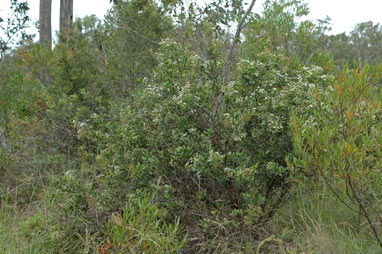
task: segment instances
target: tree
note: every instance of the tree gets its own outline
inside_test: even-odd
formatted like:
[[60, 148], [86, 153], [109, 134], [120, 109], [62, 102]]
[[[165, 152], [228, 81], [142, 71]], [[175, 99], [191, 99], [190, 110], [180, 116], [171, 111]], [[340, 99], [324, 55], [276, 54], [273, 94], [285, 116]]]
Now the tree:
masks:
[[364, 61], [368, 63], [381, 63], [382, 43], [382, 24], [375, 24], [371, 21], [368, 22], [360, 23], [356, 25], [355, 29], [351, 33], [350, 37], [352, 43], [356, 49], [358, 59], [362, 59]]
[[246, 28], [244, 35], [246, 39], [244, 45], [242, 52], [243, 57], [248, 59], [253, 59], [252, 54], [256, 54], [265, 50], [269, 50], [273, 52], [280, 52], [289, 57], [294, 57], [305, 63], [311, 59], [319, 48], [319, 43], [325, 31], [329, 29], [328, 24], [330, 19], [319, 20], [315, 22], [308, 20], [304, 20], [309, 13], [308, 5], [302, 0], [274, 0], [276, 1], [267, 0], [264, 4], [264, 9], [262, 15], [255, 15]]
[[69, 30], [73, 23], [73, 0], [61, 0], [60, 3], [60, 33], [62, 37], [63, 35], [62, 39], [67, 39]]
[[[164, 14], [163, 8], [157, 4], [155, 0], [134, 0], [130, 1], [122, 1], [119, 3], [114, 3], [113, 7], [105, 18], [105, 33], [106, 37], [101, 49], [105, 52], [105, 59], [107, 74], [106, 78], [110, 80], [110, 93], [114, 97], [118, 97], [123, 98], [132, 91], [143, 77], [150, 77], [153, 68], [156, 64], [156, 58], [155, 53], [158, 49], [160, 41], [166, 37], [166, 33], [171, 29], [172, 25], [171, 18]], [[120, 76], [119, 73], [125, 73]]]
[[323, 50], [330, 52], [338, 65], [347, 64], [353, 67], [357, 67], [359, 61], [373, 65], [382, 62], [382, 24], [375, 24], [371, 21], [356, 24], [356, 26], [348, 36], [345, 32], [337, 35], [324, 36], [323, 45], [322, 44]]
[[40, 13], [39, 20], [40, 40], [40, 44], [44, 45], [48, 45], [49, 48], [53, 47], [52, 46], [51, 16], [51, 12], [52, 0], [40, 0]]
[[0, 61], [5, 51], [6, 51], [10, 48], [10, 44], [15, 43], [15, 38], [19, 37], [23, 40], [30, 38], [31, 36], [26, 34], [25, 29], [28, 28], [30, 19], [27, 13], [28, 9], [29, 11], [28, 3], [25, 1], [11, 0], [11, 15], [5, 20], [0, 17], [0, 30], [3, 35], [4, 33], [4, 38], [0, 36]]
[[351, 65], [354, 61], [355, 60], [357, 60], [357, 53], [355, 47], [352, 45], [350, 37], [345, 34], [347, 33], [340, 33], [342, 34], [330, 35], [331, 36], [325, 35], [323, 36], [322, 45], [321, 44], [322, 49], [328, 52], [332, 55], [337, 66], [342, 66], [343, 63], [347, 63]]

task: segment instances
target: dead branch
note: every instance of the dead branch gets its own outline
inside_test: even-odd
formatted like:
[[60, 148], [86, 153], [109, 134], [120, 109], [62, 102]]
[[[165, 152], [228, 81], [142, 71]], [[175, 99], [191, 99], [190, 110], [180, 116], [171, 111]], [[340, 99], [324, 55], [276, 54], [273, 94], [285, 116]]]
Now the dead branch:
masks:
[[9, 145], [8, 146], [7, 142], [4, 132], [0, 126], [0, 139], [1, 145], [6, 151], [10, 151], [11, 149]]

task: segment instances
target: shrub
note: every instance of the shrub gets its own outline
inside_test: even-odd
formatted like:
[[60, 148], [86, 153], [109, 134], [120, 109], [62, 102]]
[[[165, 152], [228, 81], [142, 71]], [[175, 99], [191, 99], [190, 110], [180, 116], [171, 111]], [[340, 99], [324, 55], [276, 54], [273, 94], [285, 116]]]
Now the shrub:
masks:
[[316, 106], [311, 116], [300, 116], [295, 114], [292, 119], [292, 130], [294, 134], [294, 145], [297, 157], [292, 166], [305, 176], [311, 174], [315, 175], [325, 183], [336, 197], [359, 216], [359, 222], [356, 226], [359, 230], [365, 220], [377, 242], [382, 247], [380, 236], [381, 196], [381, 173], [380, 169], [381, 163], [381, 102], [382, 96], [380, 84], [376, 82], [381, 72], [381, 65], [374, 68], [367, 66], [353, 70], [345, 68], [338, 78], [330, 80], [330, 86], [321, 92], [317, 91], [311, 102]]
[[[115, 196], [125, 200], [127, 194], [141, 188], [150, 189], [159, 178], [163, 180], [164, 204], [184, 213], [188, 214], [185, 208], [203, 210], [207, 207], [217, 207], [232, 210], [242, 210], [249, 223], [257, 223], [269, 219], [290, 187], [289, 179], [290, 174], [285, 162], [285, 157], [292, 152], [292, 142], [289, 129], [289, 114], [291, 109], [299, 107], [302, 112], [309, 110], [306, 106], [306, 97], [312, 86], [311, 82], [321, 83], [321, 68], [306, 68], [293, 73], [287, 68], [282, 57], [275, 55], [259, 55], [259, 60], [255, 62], [242, 61], [239, 66], [237, 79], [225, 86], [217, 79], [210, 76], [212, 69], [216, 69], [219, 62], [205, 62], [197, 56], [191, 56], [180, 49], [176, 43], [165, 42], [162, 51], [158, 57], [159, 65], [154, 74], [154, 80], [145, 79], [142, 84], [144, 87], [134, 94], [133, 98], [122, 111], [119, 122], [96, 124], [91, 125], [110, 126], [97, 130], [85, 126], [79, 129], [84, 143], [97, 132], [100, 145], [95, 167], [104, 175], [99, 179], [106, 188], [104, 195], [110, 195], [112, 202], [117, 203]], [[221, 105], [217, 102], [222, 97]], [[200, 201], [196, 207], [196, 201]]]

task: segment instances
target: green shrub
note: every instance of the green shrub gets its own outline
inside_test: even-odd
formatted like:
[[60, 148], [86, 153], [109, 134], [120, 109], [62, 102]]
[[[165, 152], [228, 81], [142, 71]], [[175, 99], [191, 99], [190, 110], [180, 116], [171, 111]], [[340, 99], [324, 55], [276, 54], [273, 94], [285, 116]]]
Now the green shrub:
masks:
[[[231, 210], [242, 210], [249, 223], [257, 223], [269, 219], [290, 187], [289, 179], [290, 174], [285, 162], [285, 157], [292, 152], [292, 143], [289, 127], [289, 115], [292, 108], [297, 108], [304, 113], [310, 110], [306, 104], [308, 93], [313, 87], [312, 82], [320, 83], [325, 78], [320, 68], [306, 68], [293, 73], [287, 68], [282, 57], [275, 55], [259, 55], [259, 60], [255, 62], [242, 61], [239, 66], [237, 79], [225, 86], [217, 79], [211, 76], [211, 69], [216, 69], [221, 63], [212, 61], [204, 63], [202, 59], [180, 49], [176, 43], [165, 42], [162, 50], [158, 57], [159, 65], [154, 74], [154, 80], [145, 79], [140, 90], [129, 101], [128, 106], [122, 110], [120, 120], [106, 123], [100, 118], [89, 126], [84, 126], [79, 128], [83, 142], [97, 134], [99, 147], [95, 167], [102, 175], [99, 180], [106, 189], [103, 195], [109, 196], [112, 203], [119, 207], [116, 197], [120, 197], [121, 206], [129, 193], [141, 188], [150, 189], [160, 177], [163, 181], [163, 203], [176, 211], [181, 210], [187, 214], [186, 207], [202, 211], [207, 207], [216, 207]], [[97, 130], [93, 129], [95, 125], [103, 126]]]
[[353, 226], [363, 231], [364, 224], [368, 225], [378, 244], [382, 247], [380, 237], [381, 229], [380, 225], [381, 205], [381, 161], [381, 105], [382, 93], [380, 84], [376, 82], [382, 70], [380, 65], [374, 68], [367, 66], [353, 70], [345, 68], [338, 78], [330, 80], [330, 86], [321, 92], [317, 91], [312, 99], [312, 104], [316, 106], [311, 116], [294, 115], [292, 119], [292, 130], [294, 134], [294, 144], [297, 157], [291, 167], [305, 175], [315, 175], [327, 185], [338, 200], [359, 216], [359, 222]]

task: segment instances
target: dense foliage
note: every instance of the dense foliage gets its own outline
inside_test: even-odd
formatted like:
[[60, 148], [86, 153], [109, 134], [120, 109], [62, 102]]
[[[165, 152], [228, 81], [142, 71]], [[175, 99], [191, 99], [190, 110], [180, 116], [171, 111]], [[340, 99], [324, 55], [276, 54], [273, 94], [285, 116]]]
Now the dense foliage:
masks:
[[[67, 39], [54, 46], [53, 50], [32, 42], [3, 50], [0, 65], [0, 248], [5, 253], [321, 253], [379, 253], [381, 243], [381, 162], [381, 68], [378, 56], [380, 24], [362, 23], [349, 35], [327, 35], [328, 20], [315, 21], [305, 20], [310, 8], [301, 0], [267, 0], [262, 13], [245, 15], [247, 6], [241, 1], [221, 0], [205, 5], [187, 4], [181, 1], [116, 0], [103, 21], [94, 16], [77, 19]], [[12, 0], [13, 5], [20, 5], [17, 28], [14, 33], [22, 32], [27, 21], [27, 4]], [[239, 28], [236, 35], [231, 31], [234, 26]]]
[[[381, 92], [380, 87], [376, 82], [381, 72], [381, 67], [373, 68], [367, 66], [362, 69], [350, 70], [345, 68], [337, 80], [333, 80], [326, 90], [316, 92], [313, 101], [317, 106], [314, 113], [307, 117], [294, 117], [292, 123], [292, 129], [294, 133], [294, 143], [297, 156], [295, 165], [297, 170], [302, 170], [305, 174], [310, 172], [323, 178], [326, 184], [338, 199], [361, 217], [366, 217], [367, 225], [371, 227], [378, 243], [382, 247], [380, 236], [380, 227], [379, 223], [381, 214], [380, 206], [381, 198], [381, 186], [380, 181], [381, 177], [380, 166], [380, 140]], [[357, 227], [363, 227], [360, 223]]]

